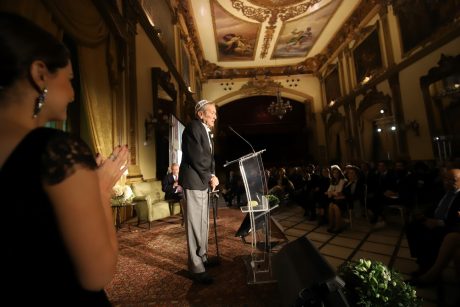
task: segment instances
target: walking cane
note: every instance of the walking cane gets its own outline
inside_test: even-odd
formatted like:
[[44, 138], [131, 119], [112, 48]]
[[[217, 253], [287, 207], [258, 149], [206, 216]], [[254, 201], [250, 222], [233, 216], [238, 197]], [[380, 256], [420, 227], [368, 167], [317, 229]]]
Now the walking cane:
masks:
[[220, 261], [220, 255], [218, 243], [217, 230], [217, 221], [216, 223], [217, 216], [217, 203], [219, 190], [215, 190], [213, 191], [209, 191], [208, 194], [208, 206], [212, 206], [213, 212], [214, 230], [216, 247], [217, 257]]

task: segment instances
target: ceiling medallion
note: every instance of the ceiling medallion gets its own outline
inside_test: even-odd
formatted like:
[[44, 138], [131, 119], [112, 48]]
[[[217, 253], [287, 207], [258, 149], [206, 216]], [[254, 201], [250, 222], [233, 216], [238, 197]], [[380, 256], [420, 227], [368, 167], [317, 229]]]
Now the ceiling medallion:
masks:
[[304, 1], [305, 0], [248, 0], [248, 2], [249, 2], [256, 5], [267, 8], [279, 7], [292, 5], [300, 3]]
[[[307, 12], [310, 7], [322, 1], [323, 0], [311, 0], [305, 3], [300, 4], [287, 7], [280, 7], [280, 5], [271, 6], [266, 8], [257, 8], [250, 6], [245, 5], [243, 1], [239, 0], [231, 0], [233, 8], [239, 10], [248, 18], [255, 20], [259, 22], [264, 22], [270, 16], [269, 23], [271, 25], [277, 24], [278, 17], [283, 21], [290, 19]], [[267, 2], [279, 2], [275, 0], [270, 1], [264, 1]], [[290, 1], [293, 2], [303, 2], [301, 1]]]
[[311, 0], [307, 2], [287, 7], [285, 6], [302, 2], [297, 0], [252, 0], [251, 3], [258, 2], [254, 4], [264, 7], [263, 9], [245, 5], [243, 1], [239, 0], [231, 0], [233, 8], [240, 10], [244, 16], [262, 23], [266, 21], [268, 17], [270, 17], [268, 21], [269, 24], [266, 28], [266, 32], [264, 36], [264, 40], [260, 56], [262, 59], [266, 57], [276, 28], [276, 24], [278, 21], [278, 17], [281, 21], [285, 21], [307, 12], [310, 7], [323, 0]]

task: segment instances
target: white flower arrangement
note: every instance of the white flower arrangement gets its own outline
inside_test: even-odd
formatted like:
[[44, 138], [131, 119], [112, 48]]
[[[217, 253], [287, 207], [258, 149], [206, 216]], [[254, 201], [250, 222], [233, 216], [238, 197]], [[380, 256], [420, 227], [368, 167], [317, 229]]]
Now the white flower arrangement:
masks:
[[112, 189], [112, 193], [111, 204], [116, 206], [125, 205], [131, 203], [134, 198], [134, 194], [131, 189], [129, 185], [122, 185], [116, 184]]

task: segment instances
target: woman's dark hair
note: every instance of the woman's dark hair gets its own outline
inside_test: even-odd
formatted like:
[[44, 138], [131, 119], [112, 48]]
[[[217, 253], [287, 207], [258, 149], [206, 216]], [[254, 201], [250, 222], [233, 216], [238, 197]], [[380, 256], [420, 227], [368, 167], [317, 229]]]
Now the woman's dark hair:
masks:
[[44, 62], [50, 72], [53, 73], [59, 68], [63, 68], [69, 63], [70, 55], [68, 49], [60, 42], [48, 32], [44, 30], [31, 21], [21, 16], [5, 12], [0, 12], [0, 89], [10, 87], [17, 79], [28, 77], [30, 65], [36, 60], [40, 60]]

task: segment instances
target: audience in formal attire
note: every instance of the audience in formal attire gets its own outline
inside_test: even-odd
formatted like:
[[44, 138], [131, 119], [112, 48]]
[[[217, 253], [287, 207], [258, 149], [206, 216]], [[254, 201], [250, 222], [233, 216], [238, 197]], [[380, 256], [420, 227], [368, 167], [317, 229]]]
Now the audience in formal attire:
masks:
[[170, 167], [170, 172], [163, 178], [162, 185], [162, 191], [165, 192], [165, 199], [169, 200], [180, 201], [183, 197], [183, 190], [181, 186], [179, 184], [179, 164], [177, 163], [172, 163]]
[[460, 231], [454, 231], [446, 234], [441, 244], [438, 254], [434, 263], [426, 272], [415, 276], [407, 281], [414, 286], [422, 287], [435, 284], [442, 280], [442, 274], [444, 270], [452, 260], [455, 267], [457, 277], [460, 278]]
[[438, 254], [442, 241], [447, 234], [451, 232], [458, 232], [460, 229], [460, 167], [456, 166], [448, 171], [444, 179], [446, 192], [442, 198], [431, 216], [421, 215], [415, 216], [413, 221], [408, 224], [406, 232], [408, 242], [410, 250], [411, 256], [416, 258], [419, 265], [419, 271], [424, 272], [432, 266]]
[[342, 192], [345, 198], [345, 202], [346, 204], [341, 207], [342, 215], [348, 210], [351, 209], [352, 211], [359, 210], [358, 216], [362, 216], [361, 211], [364, 207], [360, 207], [362, 198], [363, 200], [364, 190], [364, 184], [360, 177], [360, 170], [357, 166], [351, 165], [346, 166], [345, 176], [347, 180], [346, 184]]
[[376, 171], [369, 180], [370, 180], [368, 187], [368, 208], [371, 212], [371, 224], [380, 227], [385, 225], [383, 212], [386, 206], [394, 202], [397, 197], [396, 178], [394, 171], [388, 168], [388, 161], [383, 160], [378, 162]]
[[292, 167], [289, 172], [288, 179], [292, 182], [294, 189], [292, 193], [292, 201], [302, 207], [305, 202], [306, 182], [309, 175], [304, 173], [301, 167]]
[[234, 198], [236, 198], [237, 205], [238, 207], [242, 206], [242, 197], [244, 193], [244, 187], [243, 182], [241, 176], [234, 171], [235, 170], [230, 170], [226, 179], [225, 187], [222, 192], [225, 201], [228, 207], [231, 207], [233, 202]]
[[328, 232], [337, 233], [342, 231], [343, 227], [340, 208], [345, 204], [345, 198], [342, 192], [346, 182], [344, 175], [341, 169], [338, 165], [331, 165], [331, 179], [329, 187], [326, 193], [329, 200], [328, 217], [329, 226], [327, 230]]
[[309, 221], [313, 221], [317, 219], [317, 199], [316, 194], [318, 190], [320, 182], [320, 174], [316, 173], [316, 168], [314, 164], [308, 164], [306, 168], [305, 194], [305, 198], [303, 208], [304, 206], [304, 216], [309, 216]]
[[327, 167], [322, 167], [320, 176], [318, 180], [318, 186], [313, 188], [314, 193], [314, 197], [316, 205], [316, 213], [318, 225], [322, 225], [327, 224], [328, 219], [325, 213], [328, 212], [329, 204], [330, 203], [329, 198], [327, 194], [327, 191], [330, 185], [331, 180], [330, 173], [330, 169]]
[[281, 167], [276, 172], [272, 180], [274, 180], [275, 185], [268, 191], [268, 194], [272, 194], [278, 197], [279, 200], [283, 203], [289, 202], [289, 198], [293, 195], [294, 190], [294, 186], [292, 182], [290, 181], [286, 175], [286, 171], [285, 168]]

